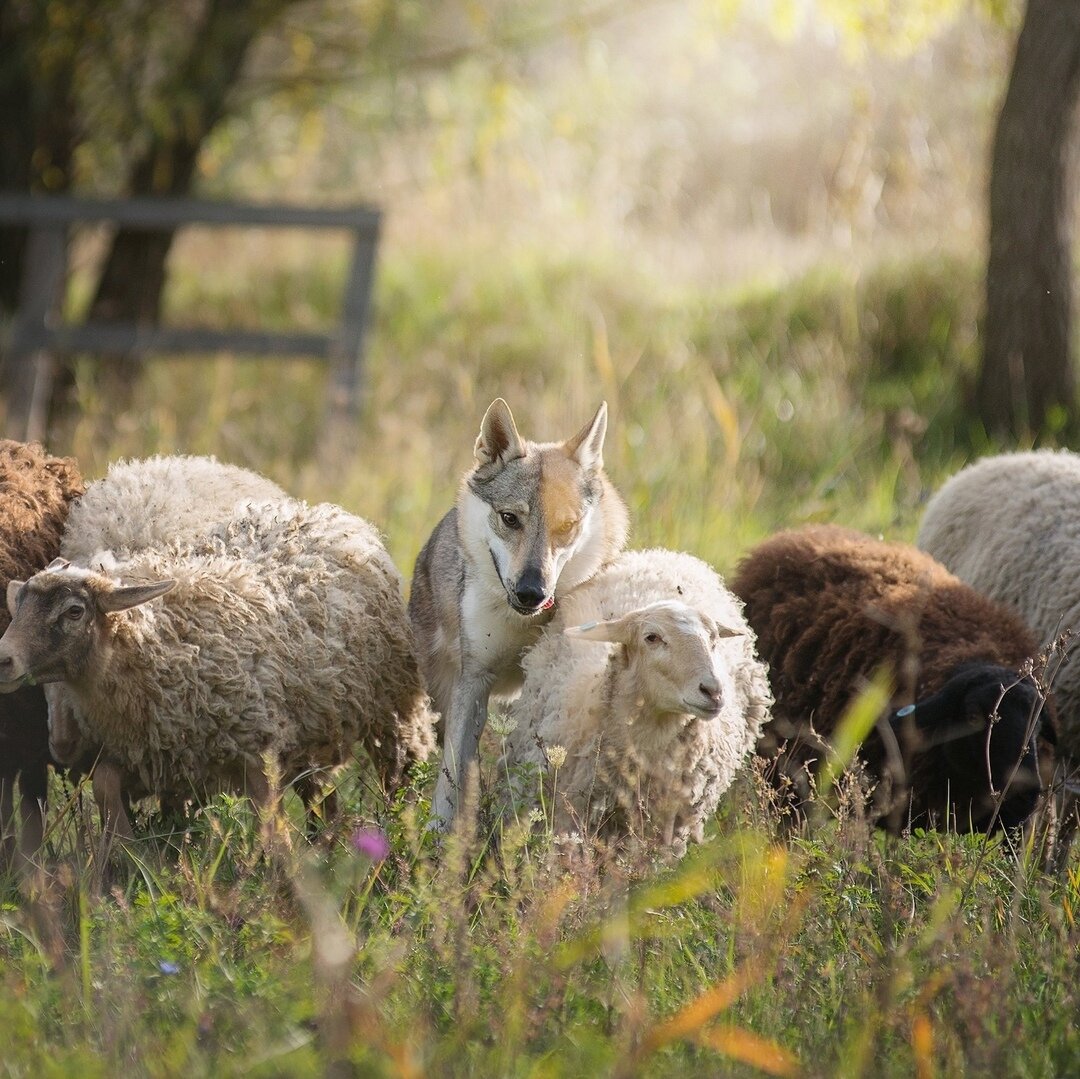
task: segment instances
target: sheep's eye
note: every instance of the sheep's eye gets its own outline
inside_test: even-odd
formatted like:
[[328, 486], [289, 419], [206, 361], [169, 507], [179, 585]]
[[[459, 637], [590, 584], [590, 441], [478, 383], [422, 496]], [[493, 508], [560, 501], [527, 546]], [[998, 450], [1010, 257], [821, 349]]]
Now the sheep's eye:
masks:
[[69, 620], [74, 621], [82, 618], [86, 608], [80, 604], [72, 604], [63, 611], [63, 617]]
[[514, 513], [507, 511], [502, 511], [499, 515], [502, 522], [505, 526], [513, 530], [519, 530], [522, 526], [520, 518]]
[[661, 635], [655, 632], [649, 632], [644, 636], [645, 641], [651, 645], [657, 645], [663, 643], [663, 639]]

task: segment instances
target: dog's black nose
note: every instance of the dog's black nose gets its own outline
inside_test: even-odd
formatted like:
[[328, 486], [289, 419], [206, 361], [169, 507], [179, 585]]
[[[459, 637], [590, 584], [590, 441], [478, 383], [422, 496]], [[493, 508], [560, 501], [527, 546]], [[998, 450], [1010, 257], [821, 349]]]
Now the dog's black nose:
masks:
[[515, 591], [515, 598], [522, 607], [531, 608], [539, 607], [547, 597], [544, 590], [529, 584], [527, 585], [520, 585]]
[[537, 568], [526, 568], [517, 581], [514, 588], [514, 598], [520, 606], [526, 608], [535, 608], [540, 606], [547, 597], [546, 591], [541, 574]]

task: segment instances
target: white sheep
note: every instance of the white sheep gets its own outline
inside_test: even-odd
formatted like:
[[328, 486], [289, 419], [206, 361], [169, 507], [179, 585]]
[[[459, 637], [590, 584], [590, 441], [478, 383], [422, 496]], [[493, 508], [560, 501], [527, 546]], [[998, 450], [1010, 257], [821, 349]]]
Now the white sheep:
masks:
[[61, 558], [86, 567], [99, 551], [109, 551], [115, 557], [171, 543], [184, 543], [204, 539], [215, 525], [231, 516], [240, 503], [287, 498], [286, 492], [274, 482], [253, 471], [219, 461], [211, 456], [174, 455], [113, 462], [102, 479], [92, 482], [70, 508], [61, 543]]
[[621, 554], [609, 567], [565, 597], [540, 641], [524, 658], [524, 688], [511, 713], [517, 724], [509, 734], [501, 769], [512, 775], [517, 764], [535, 764], [555, 781], [555, 832], [576, 831], [614, 835], [633, 834], [683, 853], [688, 839], [701, 841], [706, 822], [754, 746], [772, 703], [765, 668], [755, 655], [753, 634], [744, 620], [741, 605], [712, 568], [692, 555], [656, 549]]
[[[1064, 631], [1080, 632], [1080, 588], [1075, 579], [1080, 560], [1080, 455], [1065, 451], [1045, 450], [1005, 454], [981, 459], [952, 476], [928, 502], [916, 542], [964, 581], [1018, 613], [1044, 645], [1051, 644]], [[1069, 657], [1054, 678], [1053, 689], [1058, 712], [1061, 747], [1075, 756], [1080, 755], [1080, 661]]]
[[[113, 462], [104, 477], [89, 484], [73, 504], [64, 526], [59, 552], [61, 557], [83, 568], [111, 563], [136, 551], [205, 540], [217, 524], [230, 518], [238, 508], [253, 501], [288, 498], [281, 486], [253, 471], [219, 461], [212, 456], [174, 455]], [[63, 683], [54, 683], [47, 687], [49, 747], [56, 761], [73, 766], [101, 760], [101, 747], [89, 741]], [[40, 569], [49, 559], [42, 559], [34, 569]], [[130, 787], [134, 777], [127, 777], [126, 787]]]
[[13, 582], [7, 595], [13, 623], [0, 642], [0, 681], [62, 681], [85, 733], [101, 744], [110, 768], [96, 770], [95, 789], [107, 825], [130, 837], [121, 794], [126, 776], [142, 788], [168, 797], [203, 796], [223, 788], [245, 790], [259, 802], [267, 797], [272, 771], [286, 782], [347, 761], [356, 742], [366, 750], [387, 787], [397, 782], [408, 762], [426, 757], [434, 745], [433, 718], [421, 683], [397, 571], [372, 526], [335, 506], [281, 499], [240, 506], [231, 519], [215, 526], [204, 542], [152, 548], [89, 569], [59, 562], [24, 582]]

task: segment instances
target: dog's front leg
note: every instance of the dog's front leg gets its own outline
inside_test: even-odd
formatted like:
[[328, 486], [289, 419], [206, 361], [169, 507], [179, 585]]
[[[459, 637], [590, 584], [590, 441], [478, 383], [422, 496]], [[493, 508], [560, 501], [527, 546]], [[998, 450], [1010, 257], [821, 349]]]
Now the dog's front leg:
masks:
[[440, 831], [448, 830], [459, 807], [469, 766], [478, 756], [480, 738], [486, 722], [491, 681], [481, 673], [465, 671], [453, 690], [449, 714], [444, 716], [444, 736], [443, 757], [434, 795], [432, 826]]

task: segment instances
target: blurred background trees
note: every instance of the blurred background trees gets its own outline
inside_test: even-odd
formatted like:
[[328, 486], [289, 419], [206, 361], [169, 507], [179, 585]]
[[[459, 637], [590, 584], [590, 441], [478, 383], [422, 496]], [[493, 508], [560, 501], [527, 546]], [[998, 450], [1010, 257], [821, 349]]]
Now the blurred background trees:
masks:
[[[858, 0], [660, 3], [647, 0], [546, 1], [242, 0], [9, 0], [0, 9], [0, 111], [11, 120], [0, 131], [0, 188], [22, 191], [379, 201], [391, 214], [390, 241], [488, 235], [507, 252], [532, 228], [553, 248], [620, 249], [659, 272], [730, 281], [788, 272], [824, 258], [860, 266], [871, 253], [925, 246], [980, 250], [990, 187], [985, 351], [970, 397], [986, 430], [1018, 437], [1066, 431], [1076, 414], [1070, 338], [1072, 187], [1069, 152], [1080, 51], [1080, 8], [1071, 0], [1030, 0], [1010, 82], [1010, 56], [1024, 10], [1017, 0], [916, 0], [869, 5]], [[173, 235], [119, 232], [100, 241], [81, 271], [80, 308], [96, 318], [157, 319]], [[0, 231], [0, 310], [13, 310], [23, 238], [16, 229]], [[992, 181], [987, 173], [991, 125], [1008, 82], [994, 146]], [[119, 393], [134, 373], [112, 362]]]

